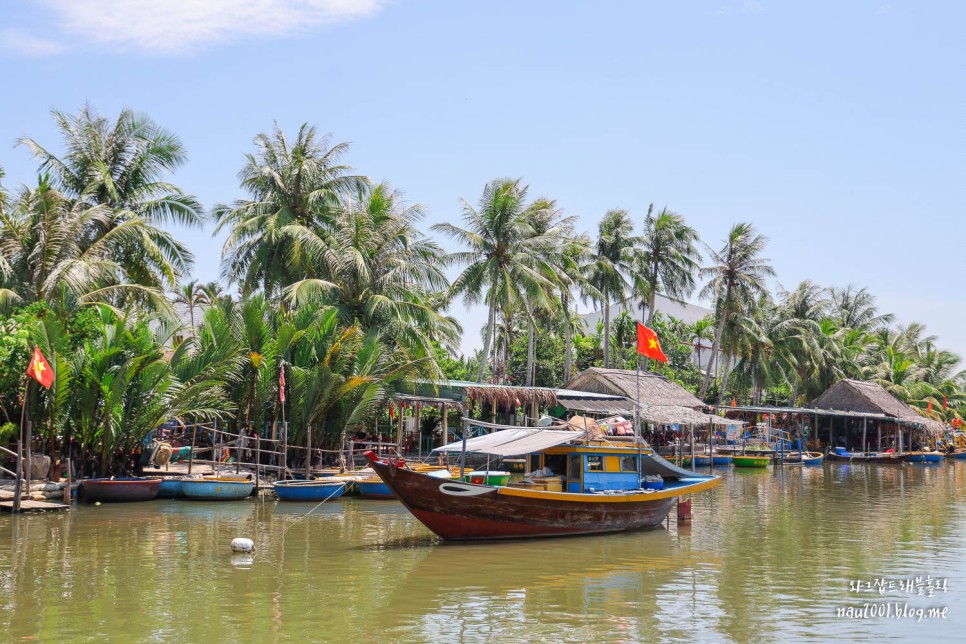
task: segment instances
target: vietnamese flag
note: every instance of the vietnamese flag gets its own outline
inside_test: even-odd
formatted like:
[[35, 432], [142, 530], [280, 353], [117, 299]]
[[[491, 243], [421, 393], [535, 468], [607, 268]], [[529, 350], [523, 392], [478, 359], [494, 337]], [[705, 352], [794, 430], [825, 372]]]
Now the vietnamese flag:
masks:
[[35, 350], [26, 374], [34, 379], [41, 384], [44, 388], [49, 389], [54, 381], [54, 375], [50, 365], [41, 352], [39, 347], [35, 346]]
[[637, 351], [644, 356], [666, 363], [668, 360], [662, 350], [656, 333], [638, 321], [637, 326]]

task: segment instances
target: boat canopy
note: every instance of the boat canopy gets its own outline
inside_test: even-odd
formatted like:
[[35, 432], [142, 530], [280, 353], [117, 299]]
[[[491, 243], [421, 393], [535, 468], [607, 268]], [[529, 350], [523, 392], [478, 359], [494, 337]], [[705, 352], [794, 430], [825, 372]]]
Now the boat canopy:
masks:
[[[467, 453], [480, 453], [506, 457], [523, 455], [542, 450], [583, 438], [584, 432], [527, 427], [518, 427], [504, 430], [466, 440], [465, 447]], [[461, 452], [464, 444], [460, 441], [436, 448], [434, 452]]]

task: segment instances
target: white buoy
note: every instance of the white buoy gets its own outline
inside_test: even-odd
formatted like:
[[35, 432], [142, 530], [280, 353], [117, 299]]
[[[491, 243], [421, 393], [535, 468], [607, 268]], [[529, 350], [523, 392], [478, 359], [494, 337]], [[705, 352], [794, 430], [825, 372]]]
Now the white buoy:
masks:
[[250, 553], [255, 551], [255, 547], [253, 540], [239, 537], [232, 540], [231, 545], [232, 552]]

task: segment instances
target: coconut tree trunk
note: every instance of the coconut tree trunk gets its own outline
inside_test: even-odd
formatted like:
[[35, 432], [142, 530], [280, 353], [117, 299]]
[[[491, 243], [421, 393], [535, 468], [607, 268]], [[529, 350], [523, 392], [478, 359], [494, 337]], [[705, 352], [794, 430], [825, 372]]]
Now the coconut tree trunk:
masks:
[[[722, 307], [721, 314], [716, 331], [715, 338], [712, 347], [712, 360], [716, 354], [721, 344], [727, 313], [727, 299]], [[711, 373], [711, 369], [707, 368], [700, 392], [699, 398], [704, 399], [706, 395], [710, 383]], [[709, 360], [709, 368], [711, 361]]]
[[565, 291], [563, 291], [561, 297], [564, 320], [564, 337], [565, 341], [564, 370], [564, 383], [569, 382], [570, 378], [572, 358], [572, 333], [569, 314], [569, 298]]
[[526, 381], [526, 386], [533, 386], [534, 382], [535, 352], [535, 333], [533, 319], [528, 317], [528, 343], [527, 358]]
[[604, 368], [610, 368], [610, 322], [609, 299], [609, 294], [605, 289], [604, 296]]
[[491, 347], [492, 337], [494, 332], [495, 320], [495, 303], [491, 300], [489, 306], [488, 321], [485, 334], [483, 351], [481, 357], [477, 375], [476, 382], [482, 382], [483, 377], [486, 364], [489, 358], [489, 354]]
[[724, 392], [728, 379], [731, 366], [731, 355], [725, 352], [723, 368], [722, 369], [722, 375], [721, 384], [719, 388], [718, 403], [720, 405], [723, 399]]

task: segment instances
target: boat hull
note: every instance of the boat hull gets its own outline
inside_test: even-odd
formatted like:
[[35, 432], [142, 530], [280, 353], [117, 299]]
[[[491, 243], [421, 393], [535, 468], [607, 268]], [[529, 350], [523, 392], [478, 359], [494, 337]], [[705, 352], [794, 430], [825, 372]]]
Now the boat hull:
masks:
[[966, 449], [961, 451], [957, 451], [944, 454], [946, 459], [947, 458], [958, 460], [966, 460]]
[[506, 539], [591, 534], [634, 530], [655, 527], [663, 522], [678, 496], [716, 486], [719, 481], [716, 477], [702, 480], [702, 484], [682, 487], [680, 491], [665, 491], [627, 495], [607, 495], [559, 493], [506, 487], [495, 487], [437, 479], [384, 463], [373, 463], [373, 468], [416, 518], [441, 538], [449, 541]]
[[182, 481], [182, 487], [185, 497], [194, 500], [213, 500], [222, 501], [243, 499], [251, 496], [254, 486], [253, 481], [210, 479], [187, 479]]
[[78, 499], [83, 503], [106, 502], [131, 502], [148, 501], [157, 498], [161, 482], [161, 478], [116, 478], [112, 479], [92, 479], [82, 481], [78, 489]]
[[863, 453], [853, 452], [839, 453], [831, 452], [826, 455], [828, 460], [838, 462], [857, 463], [861, 462], [883, 464], [899, 464], [907, 460], [909, 456], [908, 454], [892, 453]]
[[287, 481], [278, 481], [273, 486], [275, 495], [281, 501], [322, 501], [341, 497], [346, 492], [346, 483], [338, 483], [314, 481], [299, 482]]
[[758, 456], [736, 455], [732, 457], [732, 462], [735, 467], [744, 468], [766, 468], [771, 461], [771, 456]]
[[163, 479], [160, 484], [158, 495], [158, 498], [183, 498], [184, 495], [181, 478], [172, 478], [168, 479]]
[[373, 499], [393, 499], [397, 498], [392, 489], [381, 479], [375, 480], [370, 479], [356, 482], [356, 488], [361, 497]]

